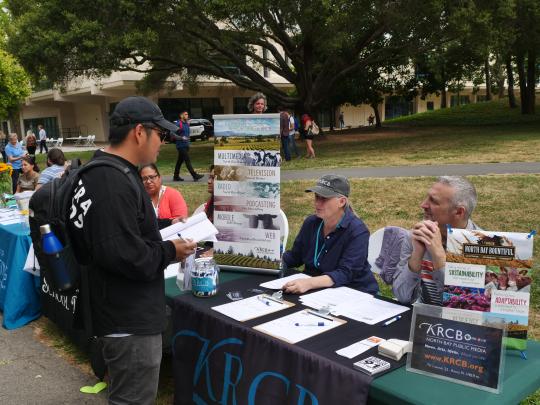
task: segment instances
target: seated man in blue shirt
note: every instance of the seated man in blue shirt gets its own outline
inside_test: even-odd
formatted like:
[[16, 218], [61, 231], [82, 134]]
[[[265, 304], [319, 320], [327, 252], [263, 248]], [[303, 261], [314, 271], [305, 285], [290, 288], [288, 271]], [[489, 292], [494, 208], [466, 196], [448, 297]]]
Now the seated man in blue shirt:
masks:
[[47, 168], [42, 171], [38, 180], [38, 183], [36, 187], [36, 190], [45, 184], [50, 182], [56, 178], [61, 177], [65, 170], [65, 164], [66, 160], [63, 151], [57, 148], [53, 148], [47, 152]]
[[369, 232], [366, 226], [361, 219], [357, 217], [349, 203], [348, 199], [350, 188], [349, 182], [345, 177], [336, 175], [325, 175], [318, 180], [316, 186], [305, 191], [315, 193], [315, 214], [308, 217], [304, 222], [291, 250], [283, 253], [283, 262], [286, 267], [297, 267], [303, 264], [305, 268], [305, 273], [314, 277], [290, 281], [283, 286], [285, 292], [300, 294], [312, 289], [329, 287], [349, 286], [368, 293], [374, 294], [378, 292], [378, 285], [371, 271], [371, 267], [367, 260], [368, 254]]

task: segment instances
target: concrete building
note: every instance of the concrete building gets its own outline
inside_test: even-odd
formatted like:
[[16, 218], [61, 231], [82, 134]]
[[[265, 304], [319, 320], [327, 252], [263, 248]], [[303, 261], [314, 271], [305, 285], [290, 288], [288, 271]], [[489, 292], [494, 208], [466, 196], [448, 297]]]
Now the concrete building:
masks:
[[[142, 77], [142, 73], [130, 72], [115, 72], [111, 76], [99, 80], [83, 79], [74, 80], [68, 84], [64, 90], [52, 89], [37, 91], [31, 94], [21, 108], [19, 125], [24, 135], [28, 129], [36, 130], [38, 124], [43, 124], [49, 136], [55, 138], [61, 137], [66, 138], [95, 134], [97, 143], [106, 141], [108, 132], [108, 116], [118, 101], [128, 96], [137, 94], [136, 84]], [[211, 118], [213, 114], [222, 114], [245, 113], [248, 99], [253, 93], [221, 79], [209, 79], [198, 83], [196, 89], [184, 88], [180, 85], [173, 90], [164, 90], [149, 96], [159, 105], [167, 119], [175, 120], [179, 112], [187, 109], [192, 118]], [[440, 108], [440, 96], [430, 95], [424, 100], [418, 97], [410, 102], [399, 96], [386, 96], [383, 103], [379, 104], [379, 113], [382, 120]], [[337, 123], [340, 111], [344, 113], [345, 127], [367, 126], [369, 117], [374, 112], [370, 106], [345, 104], [332, 110], [322, 111], [317, 119], [322, 127], [328, 127]], [[460, 104], [472, 103], [485, 100], [485, 93], [473, 94], [472, 84], [460, 92]], [[261, 68], [261, 73], [275, 85], [292, 90], [292, 85], [271, 71]], [[4, 132], [12, 132], [15, 125], [6, 121], [0, 124]], [[457, 105], [457, 95], [448, 93], [447, 106]], [[270, 102], [269, 111], [275, 111], [275, 107]]]

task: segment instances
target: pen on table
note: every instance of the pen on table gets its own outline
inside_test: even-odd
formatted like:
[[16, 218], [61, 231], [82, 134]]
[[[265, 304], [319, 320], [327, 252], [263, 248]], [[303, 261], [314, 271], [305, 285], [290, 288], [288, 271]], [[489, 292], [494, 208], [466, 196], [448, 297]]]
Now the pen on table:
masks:
[[258, 299], [262, 302], [268, 306], [272, 305], [271, 304], [267, 297], [259, 296]]
[[318, 322], [316, 323], [305, 324], [299, 323], [295, 323], [295, 326], [325, 326], [324, 322]]
[[399, 315], [397, 316], [396, 316], [390, 319], [383, 323], [383, 326], [387, 326], [391, 324], [400, 319], [401, 319], [401, 317], [403, 316]]

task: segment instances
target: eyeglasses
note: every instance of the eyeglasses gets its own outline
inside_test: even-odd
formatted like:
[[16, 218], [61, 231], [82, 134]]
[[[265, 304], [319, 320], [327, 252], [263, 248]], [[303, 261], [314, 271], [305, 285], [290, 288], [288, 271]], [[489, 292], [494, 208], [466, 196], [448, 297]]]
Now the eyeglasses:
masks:
[[169, 131], [157, 126], [148, 124], [143, 124], [144, 127], [150, 129], [156, 130], [160, 139], [161, 142], [164, 142], [167, 138], [169, 135]]
[[141, 178], [141, 179], [143, 183], [148, 182], [154, 182], [157, 177], [158, 179], [159, 175], [157, 174], [153, 175], [147, 176]]

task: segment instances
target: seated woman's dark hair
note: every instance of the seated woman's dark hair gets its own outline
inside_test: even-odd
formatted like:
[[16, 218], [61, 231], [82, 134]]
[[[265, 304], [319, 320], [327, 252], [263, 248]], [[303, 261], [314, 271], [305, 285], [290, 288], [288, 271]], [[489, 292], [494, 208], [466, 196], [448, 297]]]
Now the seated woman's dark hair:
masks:
[[24, 161], [33, 166], [33, 170], [36, 172], [38, 172], [40, 171], [39, 167], [35, 161], [35, 158], [29, 155], [27, 155], [22, 158], [22, 161]]
[[160, 173], [157, 167], [154, 163], [151, 163], [144, 165], [140, 167], [139, 171], [139, 175], [141, 175], [142, 170], [146, 168], [150, 168], [154, 170], [157, 174], [157, 175], [161, 177]]

